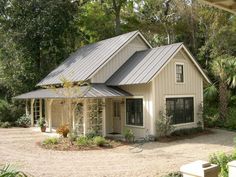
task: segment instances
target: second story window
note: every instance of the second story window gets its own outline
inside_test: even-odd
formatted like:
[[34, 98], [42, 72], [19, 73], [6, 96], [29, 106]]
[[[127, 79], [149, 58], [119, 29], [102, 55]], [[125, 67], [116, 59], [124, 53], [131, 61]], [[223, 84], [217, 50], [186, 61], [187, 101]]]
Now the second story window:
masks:
[[176, 82], [179, 83], [183, 83], [184, 81], [184, 70], [183, 72], [184, 67], [183, 64], [176, 64]]

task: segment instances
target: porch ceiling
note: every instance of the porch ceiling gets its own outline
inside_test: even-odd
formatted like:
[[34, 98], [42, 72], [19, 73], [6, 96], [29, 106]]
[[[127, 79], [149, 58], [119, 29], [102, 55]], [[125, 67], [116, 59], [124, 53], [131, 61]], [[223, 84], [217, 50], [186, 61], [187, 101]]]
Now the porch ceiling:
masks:
[[113, 97], [117, 97], [132, 96], [131, 94], [117, 87], [111, 87], [107, 86], [104, 84], [93, 84], [89, 86], [75, 87], [67, 89], [67, 88], [46, 89], [41, 89], [33, 91], [14, 97], [14, 99], [34, 99], [47, 98], [51, 99], [70, 98], [94, 98]]

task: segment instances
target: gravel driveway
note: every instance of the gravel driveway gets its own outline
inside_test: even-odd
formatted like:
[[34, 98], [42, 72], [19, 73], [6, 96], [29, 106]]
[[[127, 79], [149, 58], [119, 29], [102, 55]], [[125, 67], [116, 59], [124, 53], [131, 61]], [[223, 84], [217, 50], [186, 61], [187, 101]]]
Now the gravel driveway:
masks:
[[155, 176], [157, 177], [172, 171], [177, 171], [182, 164], [201, 159], [207, 161], [209, 154], [219, 151], [230, 152], [233, 150], [233, 139], [236, 135], [236, 133], [222, 130], [214, 130], [214, 134], [200, 136], [190, 139], [181, 140], [169, 143], [161, 143], [157, 142], [153, 143], [146, 143], [143, 147], [143, 149], [134, 149], [130, 146], [124, 146], [113, 149], [105, 150], [82, 151], [66, 152], [41, 149], [36, 143], [38, 141], [44, 139], [47, 135], [34, 131], [30, 128], [25, 129], [21, 128], [13, 128], [9, 129], [0, 129], [0, 164], [9, 163], [14, 164], [19, 169], [29, 173], [36, 177], [78, 177], [82, 176], [97, 177], [120, 176], [124, 177], [139, 176]]

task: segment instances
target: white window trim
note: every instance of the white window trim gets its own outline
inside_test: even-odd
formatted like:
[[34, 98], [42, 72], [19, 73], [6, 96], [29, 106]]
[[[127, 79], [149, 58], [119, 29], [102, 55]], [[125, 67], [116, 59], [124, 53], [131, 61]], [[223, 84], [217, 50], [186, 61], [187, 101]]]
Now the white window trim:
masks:
[[166, 99], [169, 98], [183, 98], [192, 97], [193, 99], [193, 110], [194, 108], [193, 113], [194, 113], [193, 122], [182, 123], [178, 124], [173, 124], [174, 127], [177, 127], [190, 124], [196, 124], [196, 102], [195, 95], [166, 95], [164, 98], [164, 110], [166, 110]]
[[[178, 84], [185, 84], [185, 75], [186, 77], [185, 72], [185, 63], [181, 62], [175, 62], [175, 66], [174, 64], [175, 68], [175, 83]], [[183, 82], [177, 82], [176, 71], [176, 66], [178, 65], [182, 65], [183, 67]]]
[[[131, 97], [126, 97], [125, 100], [125, 105], [124, 103], [125, 111], [125, 127], [139, 128], [144, 129], [145, 127], [145, 123], [144, 112], [145, 108], [144, 110], [145, 105], [144, 98], [143, 96], [133, 96]], [[143, 119], [143, 126], [131, 125], [127, 124], [127, 120], [126, 113], [127, 115], [126, 106], [126, 100], [128, 99], [142, 99], [143, 101], [143, 112], [142, 110], [143, 116], [142, 115]]]

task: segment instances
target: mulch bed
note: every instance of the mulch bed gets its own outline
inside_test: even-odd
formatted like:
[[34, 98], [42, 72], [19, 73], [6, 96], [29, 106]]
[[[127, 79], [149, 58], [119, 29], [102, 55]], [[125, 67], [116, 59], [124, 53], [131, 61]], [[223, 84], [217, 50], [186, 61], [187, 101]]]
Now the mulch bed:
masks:
[[191, 139], [196, 137], [206, 135], [213, 134], [214, 132], [208, 129], [207, 129], [203, 130], [203, 131], [192, 134], [179, 136], [172, 136], [164, 137], [160, 137], [156, 140], [159, 142], [171, 142], [181, 140], [187, 139]]
[[100, 146], [93, 145], [85, 146], [77, 146], [75, 142], [71, 143], [68, 138], [59, 138], [59, 142], [56, 144], [44, 144], [41, 142], [37, 142], [37, 146], [38, 145], [42, 148], [51, 150], [64, 151], [80, 151], [95, 150], [99, 150], [110, 149], [118, 147], [124, 145], [122, 142], [117, 141], [109, 140], [109, 144], [108, 145]]

